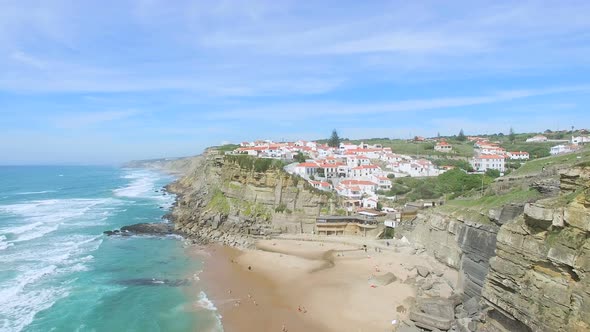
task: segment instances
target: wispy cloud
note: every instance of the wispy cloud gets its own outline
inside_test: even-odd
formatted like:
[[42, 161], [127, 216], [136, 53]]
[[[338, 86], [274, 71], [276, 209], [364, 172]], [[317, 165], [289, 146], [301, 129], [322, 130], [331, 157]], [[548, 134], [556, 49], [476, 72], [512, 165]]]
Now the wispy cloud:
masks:
[[53, 122], [57, 127], [65, 129], [79, 129], [109, 122], [126, 119], [137, 115], [141, 112], [137, 110], [119, 110], [115, 111], [89, 112], [80, 112], [61, 115], [54, 119]]
[[290, 103], [266, 105], [260, 107], [237, 109], [211, 114], [210, 119], [229, 119], [233, 120], [246, 119], [264, 119], [268, 121], [302, 120], [324, 116], [373, 115], [404, 112], [415, 112], [437, 110], [498, 103], [539, 96], [572, 92], [590, 92], [590, 85], [580, 85], [533, 89], [521, 89], [502, 91], [485, 95], [403, 100], [377, 103], [373, 102], [360, 103], [324, 102]]

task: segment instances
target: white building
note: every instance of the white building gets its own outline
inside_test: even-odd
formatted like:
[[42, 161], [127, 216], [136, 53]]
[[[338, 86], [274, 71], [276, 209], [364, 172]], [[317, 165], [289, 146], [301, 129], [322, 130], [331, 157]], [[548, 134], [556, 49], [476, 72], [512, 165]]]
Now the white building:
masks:
[[377, 183], [379, 189], [383, 190], [387, 190], [391, 189], [392, 185], [391, 180], [385, 176], [377, 175], [372, 175], [370, 178], [371, 181]]
[[374, 174], [380, 173], [381, 171], [380, 167], [376, 165], [361, 165], [363, 166], [359, 166], [351, 168], [350, 176], [353, 177], [357, 178], [362, 177], [368, 177]]
[[550, 154], [552, 155], [556, 155], [560, 154], [573, 152], [577, 150], [579, 147], [575, 145], [565, 145], [561, 144], [563, 145], [556, 145], [558, 146], [551, 147]]
[[434, 148], [435, 151], [447, 153], [452, 151], [452, 145], [444, 141], [441, 141], [436, 144]]
[[590, 137], [586, 136], [579, 136], [577, 137], [572, 137], [572, 144], [575, 145], [582, 145], [589, 144], [590, 142]]
[[528, 152], [521, 151], [518, 151], [514, 152], [508, 152], [507, 155], [511, 160], [529, 160], [530, 157]]
[[378, 201], [378, 199], [374, 197], [370, 197], [366, 198], [363, 198], [361, 202], [361, 206], [364, 208], [373, 209], [377, 209]]
[[545, 142], [547, 141], [547, 137], [542, 135], [537, 135], [533, 137], [527, 139], [526, 142]]
[[500, 171], [502, 174], [505, 170], [505, 157], [500, 155], [481, 155], [473, 157], [470, 163], [472, 167], [477, 171], [484, 172], [490, 169], [494, 169]]
[[312, 175], [315, 175], [319, 166], [317, 163], [311, 162], [304, 162], [306, 163], [301, 163], [295, 166], [294, 171], [294, 173], [301, 176], [305, 178], [307, 178]]
[[325, 191], [329, 191], [332, 189], [332, 185], [330, 183], [323, 181], [309, 181], [309, 182], [314, 188]]
[[371, 181], [361, 180], [344, 180], [340, 182], [340, 185], [355, 188], [359, 188], [362, 194], [363, 193], [373, 196], [378, 186], [377, 184]]

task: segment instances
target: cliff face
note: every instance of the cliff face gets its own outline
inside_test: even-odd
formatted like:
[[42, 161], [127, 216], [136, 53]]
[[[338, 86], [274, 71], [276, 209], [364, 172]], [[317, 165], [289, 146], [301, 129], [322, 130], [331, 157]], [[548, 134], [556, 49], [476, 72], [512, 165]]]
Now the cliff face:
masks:
[[496, 256], [490, 260], [490, 271], [483, 289], [483, 298], [494, 310], [489, 314], [493, 321], [499, 322], [507, 329], [515, 329], [511, 322], [515, 319], [534, 331], [590, 331], [590, 168], [575, 168], [561, 174], [561, 195], [555, 198], [543, 200], [525, 206], [524, 215], [503, 226], [498, 233]]
[[479, 299], [489, 266], [489, 259], [493, 256], [496, 245], [496, 237], [499, 227], [485, 216], [477, 216], [480, 218], [471, 218], [453, 215], [435, 211], [426, 211], [421, 213], [411, 222], [402, 224], [396, 232], [396, 236], [404, 236], [414, 243], [420, 244], [424, 249], [428, 253], [444, 264], [461, 272], [459, 284], [464, 292], [464, 300], [474, 297]]
[[314, 228], [315, 220], [322, 208], [328, 208], [328, 197], [323, 194], [304, 188], [304, 180], [300, 181], [281, 170], [270, 170], [263, 172], [242, 169], [237, 163], [228, 162], [215, 150], [208, 150], [201, 156], [192, 159], [193, 169], [167, 189], [179, 195], [177, 205], [171, 214], [178, 230], [202, 241], [216, 241], [235, 246], [248, 246], [251, 242], [251, 235], [264, 235], [280, 232], [289, 232], [293, 233], [306, 232], [310, 233]]

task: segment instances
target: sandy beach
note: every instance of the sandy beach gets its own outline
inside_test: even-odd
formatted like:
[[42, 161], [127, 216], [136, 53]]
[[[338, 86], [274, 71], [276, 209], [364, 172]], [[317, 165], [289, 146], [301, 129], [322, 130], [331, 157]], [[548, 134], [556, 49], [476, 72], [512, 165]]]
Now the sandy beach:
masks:
[[[259, 240], [256, 250], [242, 250], [220, 246], [207, 247], [204, 270], [199, 276], [205, 283], [207, 293], [222, 315], [222, 321], [225, 331], [351, 331], [355, 332], [374, 331], [393, 331], [392, 320], [404, 320], [416, 294], [415, 280], [417, 264], [440, 272], [450, 282], [456, 282], [456, 275], [427, 256], [416, 255], [410, 250], [402, 250], [386, 247], [383, 242], [367, 242], [366, 251], [359, 239], [338, 243], [323, 241], [306, 241], [290, 239]], [[381, 285], [371, 277], [384, 275], [390, 271], [398, 279], [387, 285]], [[451, 288], [441, 291], [448, 296]]]

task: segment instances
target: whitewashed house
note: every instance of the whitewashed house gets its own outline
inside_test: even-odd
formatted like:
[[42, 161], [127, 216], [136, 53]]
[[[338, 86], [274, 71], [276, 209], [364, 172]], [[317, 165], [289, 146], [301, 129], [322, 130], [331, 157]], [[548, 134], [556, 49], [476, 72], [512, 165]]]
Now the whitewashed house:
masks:
[[577, 150], [579, 147], [575, 145], [565, 145], [561, 144], [563, 145], [556, 145], [558, 146], [551, 147], [550, 154], [552, 155], [556, 155], [560, 154], [573, 152]]
[[530, 157], [528, 152], [522, 151], [516, 151], [512, 152], [508, 152], [507, 155], [511, 160], [529, 160]]
[[533, 137], [527, 139], [526, 142], [546, 142], [548, 140], [546, 136], [541, 135], [537, 135]]
[[571, 141], [573, 145], [581, 145], [590, 144], [590, 137], [586, 136], [579, 136], [577, 137], [572, 137], [572, 139]]
[[305, 163], [300, 163], [294, 167], [294, 173], [301, 176], [305, 178], [308, 178], [309, 176], [317, 174], [317, 170], [319, 167], [318, 163], [312, 162], [303, 162]]
[[505, 156], [499, 155], [493, 155], [484, 154], [477, 156], [473, 157], [470, 163], [474, 170], [481, 172], [485, 172], [489, 169], [494, 169], [500, 171], [502, 174], [505, 170]]
[[446, 153], [452, 152], [452, 145], [448, 143], [445, 141], [441, 141], [436, 144], [434, 148], [435, 151]]
[[361, 165], [363, 166], [359, 166], [351, 168], [351, 171], [350, 176], [356, 178], [364, 177], [368, 177], [374, 174], [382, 172], [379, 166], [375, 165]]

